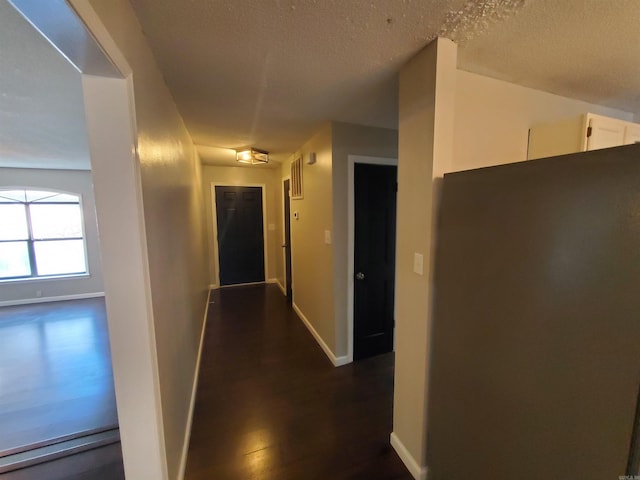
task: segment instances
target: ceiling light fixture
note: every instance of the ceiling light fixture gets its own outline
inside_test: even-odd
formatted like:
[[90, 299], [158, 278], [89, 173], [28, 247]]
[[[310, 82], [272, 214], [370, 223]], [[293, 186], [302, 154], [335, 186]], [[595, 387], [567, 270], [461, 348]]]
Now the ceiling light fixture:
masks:
[[256, 164], [265, 164], [269, 162], [269, 156], [267, 151], [265, 151], [253, 148], [239, 151], [236, 152], [236, 158], [237, 162], [255, 165]]

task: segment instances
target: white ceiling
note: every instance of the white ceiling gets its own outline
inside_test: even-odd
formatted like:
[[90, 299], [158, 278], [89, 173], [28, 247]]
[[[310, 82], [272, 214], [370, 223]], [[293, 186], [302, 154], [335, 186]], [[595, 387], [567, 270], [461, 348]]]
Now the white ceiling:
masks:
[[[438, 34], [459, 42], [459, 68], [571, 97], [640, 114], [640, 0], [369, 0], [131, 0], [173, 95], [205, 163], [235, 164], [231, 149], [250, 145], [269, 150], [278, 161], [300, 146], [324, 121], [333, 120], [393, 128], [397, 126], [397, 71], [402, 64]], [[88, 155], [79, 73], [6, 2], [0, 2], [0, 166], [47, 168], [89, 168]]]
[[0, 167], [80, 169], [90, 169], [82, 95], [80, 73], [64, 58], [5, 0], [0, 1]]

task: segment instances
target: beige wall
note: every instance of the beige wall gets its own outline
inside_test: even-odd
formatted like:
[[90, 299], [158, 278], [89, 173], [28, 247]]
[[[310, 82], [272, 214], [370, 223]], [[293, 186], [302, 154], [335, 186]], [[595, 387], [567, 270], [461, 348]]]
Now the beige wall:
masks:
[[397, 130], [370, 127], [345, 123], [333, 122], [332, 127], [332, 157], [333, 205], [333, 232], [334, 278], [333, 284], [334, 294], [336, 334], [334, 354], [339, 357], [347, 355], [348, 347], [348, 332], [347, 317], [348, 301], [347, 297], [349, 276], [348, 259], [348, 220], [347, 216], [348, 208], [347, 202], [348, 190], [348, 155], [354, 155], [389, 158], [397, 158], [398, 152], [398, 134]]
[[136, 120], [139, 169], [142, 192], [155, 342], [162, 412], [162, 424], [168, 476], [172, 479], [178, 477], [185, 439], [198, 351], [208, 288], [206, 236], [202, 204], [200, 163], [189, 135], [159, 71], [129, 2], [125, 0], [92, 0], [91, 4], [132, 70]]
[[[303, 156], [303, 171], [304, 199], [291, 201], [291, 212], [299, 211], [299, 220], [291, 220], [293, 282], [294, 302], [330, 350], [329, 355], [334, 362], [345, 363], [347, 359], [347, 298], [348, 264], [347, 232], [348, 156], [352, 155], [397, 158], [397, 131], [344, 123], [333, 122], [327, 124], [282, 166], [282, 179], [290, 177], [290, 161], [298, 155]], [[305, 164], [311, 151], [316, 153], [317, 163], [313, 165]], [[325, 230], [330, 232], [331, 244], [325, 244]], [[282, 252], [278, 252], [278, 263], [283, 264]]]
[[[304, 199], [291, 200], [291, 212], [298, 212], [299, 220], [291, 219], [293, 298], [294, 304], [308, 320], [312, 327], [332, 352], [336, 352], [335, 336], [333, 276], [334, 278], [333, 247], [324, 243], [324, 232], [333, 230], [332, 189], [332, 127], [328, 122], [318, 133], [300, 148], [292, 158], [301, 154], [303, 158], [303, 169]], [[290, 175], [291, 158], [282, 165], [282, 177], [287, 179]], [[313, 166], [305, 163], [310, 152], [315, 152], [317, 160]]]
[[536, 124], [574, 117], [580, 114], [589, 112], [632, 121], [634, 114], [552, 94], [463, 71], [458, 69], [456, 78], [454, 162], [451, 171], [458, 171], [526, 160], [529, 128]]
[[[415, 477], [425, 478], [428, 383], [433, 258], [437, 196], [436, 180], [450, 164], [452, 156], [453, 110], [457, 48], [454, 43], [444, 38], [430, 44], [403, 67], [400, 73], [399, 140], [396, 272], [396, 353], [394, 393], [394, 411], [392, 443]], [[413, 266], [415, 252], [424, 256], [424, 274], [414, 273]]]
[[213, 286], [217, 286], [219, 271], [218, 259], [214, 248], [212, 184], [255, 186], [264, 185], [266, 201], [264, 207], [266, 211], [266, 248], [267, 252], [266, 265], [266, 280], [275, 279], [282, 276], [282, 255], [277, 255], [281, 247], [281, 223], [279, 210], [282, 208], [281, 173], [279, 168], [253, 167], [228, 167], [203, 165], [202, 185], [209, 246], [211, 254], [209, 260], [209, 283]]
[[98, 236], [91, 171], [0, 168], [0, 188], [11, 187], [20, 187], [42, 189], [75, 193], [81, 196], [89, 276], [62, 279], [31, 280], [0, 283], [0, 305], [12, 303], [27, 303], [37, 297], [36, 291], [42, 292], [40, 300], [61, 297], [90, 294], [102, 294], [103, 290], [102, 268], [100, 258], [100, 248]]

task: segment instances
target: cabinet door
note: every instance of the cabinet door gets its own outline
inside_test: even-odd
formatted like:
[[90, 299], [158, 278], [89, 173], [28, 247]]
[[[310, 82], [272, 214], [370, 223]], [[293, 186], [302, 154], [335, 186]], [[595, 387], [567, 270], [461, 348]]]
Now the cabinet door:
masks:
[[625, 129], [624, 144], [640, 143], [640, 124], [628, 124]]
[[595, 150], [623, 145], [625, 142], [625, 122], [613, 119], [601, 117], [597, 117], [589, 119], [589, 126], [591, 129], [591, 134], [587, 140], [587, 150]]

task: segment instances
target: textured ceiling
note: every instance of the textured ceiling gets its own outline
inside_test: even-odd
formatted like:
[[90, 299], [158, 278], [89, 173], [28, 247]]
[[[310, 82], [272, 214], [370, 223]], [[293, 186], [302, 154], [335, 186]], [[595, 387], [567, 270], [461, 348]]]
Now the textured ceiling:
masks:
[[[326, 119], [393, 128], [397, 123], [397, 71], [403, 63], [438, 34], [459, 42], [459, 67], [512, 82], [629, 111], [640, 112], [639, 39], [640, 0], [447, 0], [187, 0], [131, 0], [196, 145], [230, 148], [252, 145], [272, 151], [277, 158], [297, 148]], [[217, 161], [204, 155], [203, 160]]]
[[251, 145], [270, 151], [277, 159], [291, 152], [305, 141], [322, 122], [333, 120], [394, 128], [397, 123], [397, 70], [409, 57], [435, 37], [445, 22], [448, 13], [462, 8], [465, 0], [316, 0], [165, 0], [131, 0], [141, 24], [196, 145], [236, 148]]
[[[640, 114], [640, 30], [636, 25], [640, 15], [640, 0], [391, 0], [135, 0], [131, 0], [168, 84], [204, 161], [234, 164], [231, 149], [251, 145], [271, 151], [274, 159], [281, 159], [303, 143], [323, 121], [334, 120], [394, 128], [397, 122], [397, 71], [403, 63], [438, 34], [459, 42], [459, 68], [568, 96]], [[45, 168], [89, 168], [79, 73], [48, 44], [5, 0], [0, 3], [0, 165]]]
[[464, 34], [459, 37], [459, 64], [461, 68], [527, 86], [640, 114], [640, 0], [528, 0], [517, 14], [502, 22], [497, 22], [480, 34], [467, 39]]
[[89, 169], [89, 161], [80, 76], [79, 72], [65, 59], [5, 0], [0, 1], [0, 167], [36, 168]]

